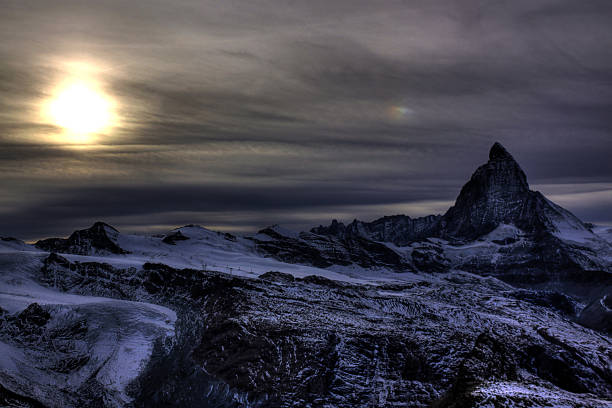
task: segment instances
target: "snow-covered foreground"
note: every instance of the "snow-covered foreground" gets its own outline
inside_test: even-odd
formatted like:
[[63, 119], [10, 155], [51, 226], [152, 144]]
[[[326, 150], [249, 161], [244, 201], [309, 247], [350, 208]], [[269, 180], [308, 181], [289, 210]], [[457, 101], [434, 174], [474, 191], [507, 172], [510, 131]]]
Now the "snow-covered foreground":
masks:
[[[7, 332], [0, 338], [0, 385], [16, 393], [35, 396], [40, 401], [49, 406], [61, 406], [56, 403], [67, 398], [76, 390], [82, 390], [83, 395], [97, 391], [90, 388], [93, 380], [102, 387], [100, 396], [107, 406], [123, 406], [131, 400], [126, 391], [129, 384], [137, 377], [148, 362], [157, 341], [170, 348], [173, 341], [176, 313], [168, 308], [146, 303], [67, 294], [41, 286], [34, 281], [34, 275], [41, 266], [41, 256], [35, 253], [19, 252], [5, 252], [0, 254], [0, 306], [6, 313], [15, 314], [22, 312], [35, 302], [50, 314], [43, 330], [38, 330], [35, 324], [30, 327], [26, 317], [17, 322], [13, 332], [14, 336], [6, 336]], [[76, 365], [76, 370], [66, 370], [65, 365]]]
[[[0, 339], [0, 387], [20, 395], [29, 395], [49, 406], [58, 406], [57, 401], [75, 400], [74, 394], [90, 395], [98, 393], [106, 406], [124, 406], [132, 401], [127, 387], [142, 374], [157, 343], [170, 350], [174, 341], [176, 314], [173, 310], [155, 304], [93, 296], [85, 296], [66, 293], [54, 288], [40, 285], [38, 277], [48, 252], [18, 241], [0, 241], [0, 309], [5, 316], [19, 316], [28, 314], [33, 304], [40, 305], [50, 315], [42, 331], [34, 326], [23, 327], [17, 317], [13, 324], [14, 328], [6, 323]], [[242, 238], [228, 239], [222, 234], [195, 226], [177, 229], [189, 239], [170, 246], [157, 237], [117, 234], [108, 232], [128, 254], [115, 254], [93, 249], [90, 255], [60, 254], [71, 262], [106, 264], [116, 268], [142, 268], [145, 263], [161, 263], [176, 268], [204, 269], [236, 276], [255, 277], [270, 271], [278, 271], [298, 277], [313, 275], [354, 283], [371, 283], [402, 280], [411, 282], [416, 276], [411, 273], [398, 274], [383, 269], [368, 270], [355, 266], [348, 267], [334, 266], [337, 271], [281, 262], [257, 253], [251, 241]], [[87, 326], [81, 331], [71, 332], [80, 325]], [[57, 369], [65, 364], [72, 369]]]
[[[353, 266], [314, 267], [282, 262], [258, 253], [250, 239], [227, 236], [198, 227], [183, 227], [180, 240], [168, 243], [161, 237], [132, 236], [104, 230], [125, 253], [101, 251], [81, 241], [89, 254], [62, 253], [56, 256], [16, 241], [0, 241], [0, 353], [0, 397], [27, 406], [80, 407], [94, 403], [109, 407], [154, 406], [218, 406], [237, 407], [264, 406], [302, 407], [319, 403], [346, 408], [368, 403], [374, 407], [423, 407], [433, 401], [448, 398], [470, 399], [477, 407], [519, 401], [517, 406], [534, 407], [550, 402], [572, 407], [607, 405], [606, 379], [611, 370], [608, 337], [570, 322], [571, 302], [545, 294], [520, 291], [496, 279], [459, 271], [423, 274]], [[514, 227], [503, 225], [481, 241], [454, 247], [456, 253], [489, 252], [499, 247], [494, 241], [512, 238], [520, 245], [523, 236]], [[414, 247], [387, 246], [408, 256], [423, 245], [446, 246], [444, 241], [434, 239]], [[479, 386], [464, 385], [465, 377]]]
[[[478, 239], [458, 244], [434, 237], [404, 245], [370, 241], [369, 246], [349, 248], [354, 263], [316, 267], [305, 264], [321, 254], [334, 255], [340, 241], [308, 233], [297, 234], [275, 226], [253, 237], [236, 237], [195, 226], [181, 227], [162, 236], [125, 235], [102, 223], [51, 244], [49, 251], [14, 240], [0, 240], [0, 366], [0, 402], [10, 400], [26, 406], [86, 406], [94, 403], [107, 407], [151, 406], [161, 403], [171, 406], [275, 406], [298, 407], [325, 400], [328, 406], [351, 407], [370, 401], [372, 407], [424, 407], [432, 401], [459, 398], [484, 407], [517, 402], [516, 406], [534, 407], [546, 404], [573, 407], [597, 407], [609, 403], [610, 337], [573, 323], [582, 304], [561, 294], [517, 289], [492, 277], [451, 268], [460, 264], [481, 272], [532, 257], [530, 237], [512, 224], [503, 224]], [[410, 272], [384, 265], [389, 252], [400, 259], [400, 265], [417, 265], [428, 270]], [[590, 232], [581, 244], [608, 246], [603, 239]], [[609, 306], [604, 296], [595, 311], [605, 318]], [[379, 266], [365, 267], [357, 264], [382, 259]], [[370, 247], [378, 258], [358, 252]], [[315, 257], [300, 258], [314, 249]]]

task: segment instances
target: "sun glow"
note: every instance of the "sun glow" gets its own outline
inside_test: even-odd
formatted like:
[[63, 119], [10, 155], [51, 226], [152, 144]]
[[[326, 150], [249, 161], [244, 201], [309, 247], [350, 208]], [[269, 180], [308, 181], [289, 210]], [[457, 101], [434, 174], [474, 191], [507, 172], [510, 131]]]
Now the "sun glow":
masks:
[[106, 132], [112, 124], [112, 105], [110, 99], [94, 85], [86, 82], [74, 81], [59, 87], [47, 105], [47, 115], [52, 122], [64, 129], [63, 141], [74, 143], [86, 143], [91, 142], [91, 135]]

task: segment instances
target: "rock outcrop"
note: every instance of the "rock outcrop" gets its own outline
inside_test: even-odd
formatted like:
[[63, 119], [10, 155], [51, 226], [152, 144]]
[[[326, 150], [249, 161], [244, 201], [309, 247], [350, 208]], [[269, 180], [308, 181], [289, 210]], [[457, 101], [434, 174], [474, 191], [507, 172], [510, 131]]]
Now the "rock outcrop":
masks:
[[89, 255], [97, 253], [123, 254], [128, 253], [117, 245], [117, 237], [119, 233], [114, 227], [102, 222], [96, 222], [90, 228], [73, 232], [68, 238], [51, 238], [38, 241], [36, 246], [41, 249], [52, 252], [67, 253], [82, 255]]

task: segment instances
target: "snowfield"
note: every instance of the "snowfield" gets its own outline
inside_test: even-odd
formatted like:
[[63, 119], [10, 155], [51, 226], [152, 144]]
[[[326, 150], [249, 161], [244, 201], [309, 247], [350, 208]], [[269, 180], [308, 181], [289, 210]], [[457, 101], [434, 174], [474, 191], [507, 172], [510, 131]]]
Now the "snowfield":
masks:
[[[44, 332], [34, 333], [35, 339], [14, 338], [2, 336], [0, 342], [3, 357], [0, 361], [0, 384], [13, 392], [36, 396], [39, 400], [49, 406], [59, 406], [57, 402], [64, 391], [70, 393], [77, 389], [86, 388], [93, 377], [103, 388], [103, 398], [108, 406], [124, 406], [133, 400], [127, 394], [126, 389], [131, 382], [136, 379], [148, 362], [156, 342], [161, 342], [171, 347], [174, 335], [175, 312], [162, 306], [145, 303], [96, 297], [72, 295], [41, 286], [34, 281], [34, 276], [41, 265], [40, 254], [36, 252], [2, 252], [0, 256], [0, 307], [10, 314], [20, 313], [35, 302], [51, 314]], [[73, 345], [70, 338], [52, 339], [51, 331], [68, 329], [77, 322], [86, 322], [88, 332]], [[78, 370], [66, 373], [49, 372], [49, 365], [76, 356], [89, 358]], [[49, 346], [69, 348], [67, 353], [48, 350]]]

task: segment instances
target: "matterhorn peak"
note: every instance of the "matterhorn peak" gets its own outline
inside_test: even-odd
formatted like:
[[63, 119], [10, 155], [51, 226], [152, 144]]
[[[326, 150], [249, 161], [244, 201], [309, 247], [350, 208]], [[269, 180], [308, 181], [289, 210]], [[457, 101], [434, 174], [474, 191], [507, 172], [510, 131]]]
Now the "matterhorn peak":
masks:
[[490, 231], [501, 223], [516, 223], [529, 212], [532, 197], [525, 173], [509, 152], [497, 141], [490, 149], [489, 161], [478, 168], [463, 188], [457, 198], [455, 205], [445, 214], [443, 221], [445, 233], [451, 236], [468, 238], [472, 239]]
[[497, 142], [495, 142], [491, 148], [489, 154], [489, 159], [490, 161], [501, 160], [510, 160], [515, 161], [511, 154], [509, 153], [501, 143]]

